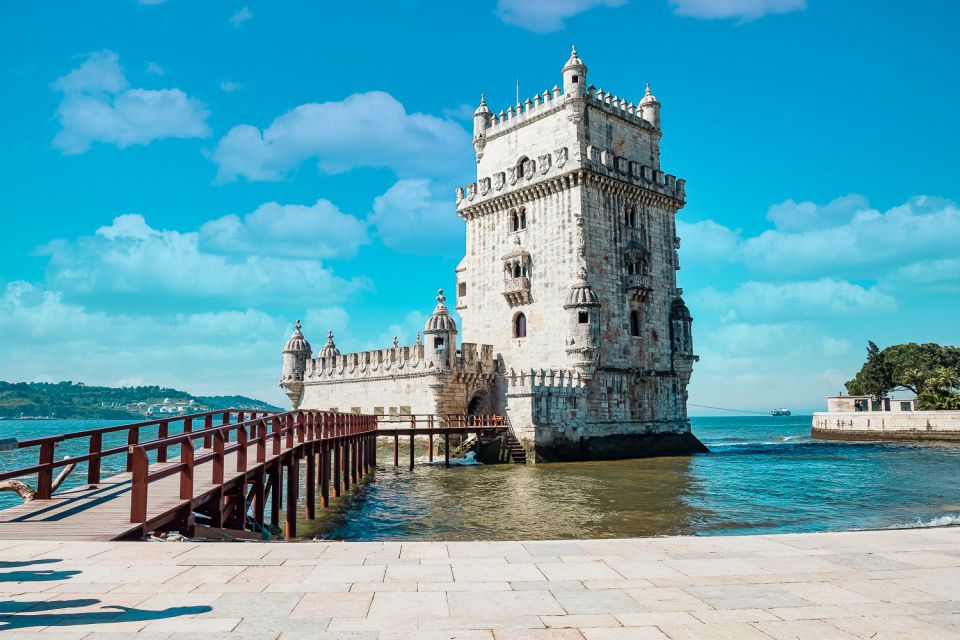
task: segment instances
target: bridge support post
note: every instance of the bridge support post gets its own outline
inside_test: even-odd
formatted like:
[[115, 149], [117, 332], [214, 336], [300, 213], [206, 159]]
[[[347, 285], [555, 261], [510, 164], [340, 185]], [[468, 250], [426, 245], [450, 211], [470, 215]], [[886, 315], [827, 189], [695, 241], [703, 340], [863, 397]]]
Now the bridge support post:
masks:
[[330, 454], [328, 441], [324, 440], [321, 444], [320, 457], [320, 499], [321, 507], [325, 508], [329, 507], [330, 488]]
[[308, 519], [313, 520], [316, 516], [316, 485], [317, 481], [316, 466], [316, 452], [312, 443], [305, 446], [307, 451], [306, 462], [305, 480], [306, 494], [306, 514]]
[[265, 490], [264, 485], [265, 479], [263, 471], [259, 470], [253, 477], [253, 506], [254, 520], [258, 526], [262, 527], [266, 523], [264, 522], [265, 514]]
[[399, 453], [398, 455], [399, 447], [399, 434], [395, 430], [394, 435], [394, 466], [397, 467], [398, 465]]
[[348, 435], [343, 437], [343, 450], [342, 465], [343, 463], [342, 474], [343, 488], [344, 492], [349, 492], [351, 484], [350, 471], [351, 455], [352, 453]]
[[414, 467], [415, 455], [415, 433], [412, 429], [409, 438], [409, 470], [413, 471]]
[[333, 451], [333, 492], [335, 497], [339, 497], [341, 494], [341, 472], [342, 446], [338, 435], [332, 443]]
[[428, 433], [428, 461], [433, 463], [434, 455], [434, 439], [433, 428], [434, 424], [433, 419], [433, 415], [428, 415], [427, 419]]
[[299, 458], [296, 451], [291, 450], [287, 468], [285, 526], [285, 539], [290, 540], [296, 538], [297, 503], [299, 484]]
[[450, 466], [450, 439], [449, 424], [448, 427], [444, 434], [444, 450], [445, 466], [448, 467]]
[[270, 476], [271, 498], [271, 525], [279, 529], [282, 493], [281, 484], [282, 469], [280, 463], [280, 459], [276, 458], [273, 466], [269, 472]]

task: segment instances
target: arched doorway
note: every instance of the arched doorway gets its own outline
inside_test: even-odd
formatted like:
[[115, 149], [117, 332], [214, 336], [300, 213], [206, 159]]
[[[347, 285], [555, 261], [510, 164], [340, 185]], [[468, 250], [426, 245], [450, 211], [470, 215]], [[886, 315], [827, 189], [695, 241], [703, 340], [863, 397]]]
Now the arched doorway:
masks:
[[487, 393], [483, 392], [476, 392], [467, 405], [467, 414], [471, 416], [488, 414], [493, 412], [492, 411], [490, 399]]

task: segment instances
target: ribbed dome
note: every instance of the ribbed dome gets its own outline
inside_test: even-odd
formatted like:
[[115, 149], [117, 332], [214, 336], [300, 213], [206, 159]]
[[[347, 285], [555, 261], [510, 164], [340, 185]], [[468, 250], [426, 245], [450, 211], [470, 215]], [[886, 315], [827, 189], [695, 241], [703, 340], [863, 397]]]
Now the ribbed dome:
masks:
[[675, 320], [686, 320], [691, 321], [692, 317], [688, 308], [681, 297], [679, 295], [672, 301], [670, 317]]
[[490, 111], [485, 100], [484, 94], [481, 94], [481, 99], [480, 103], [478, 107], [474, 113], [474, 116], [482, 114], [489, 114]]
[[305, 353], [309, 355], [312, 351], [311, 346], [304, 336], [301, 330], [302, 328], [299, 318], [296, 322], [294, 331], [284, 348], [285, 352]]
[[323, 348], [318, 353], [318, 357], [321, 358], [335, 357], [341, 355], [341, 353], [336, 346], [333, 339], [333, 332], [328, 330], [327, 340]]
[[649, 83], [647, 83], [645, 93], [642, 99], [639, 104], [642, 106], [649, 104], [659, 104], [657, 98], [652, 94]]
[[572, 48], [570, 57], [564, 66], [562, 70], [564, 72], [572, 68], [581, 68], [586, 72], [587, 67], [578, 56], [575, 46], [572, 47]]
[[448, 310], [444, 303], [446, 299], [443, 293], [443, 289], [438, 289], [437, 305], [432, 316], [427, 321], [424, 328], [424, 333], [451, 332], [456, 332], [457, 328], [456, 323], [450, 315]]
[[599, 298], [592, 288], [586, 281], [586, 275], [585, 271], [581, 269], [577, 282], [571, 286], [565, 301], [564, 308], [581, 307], [596, 307], [600, 306]]

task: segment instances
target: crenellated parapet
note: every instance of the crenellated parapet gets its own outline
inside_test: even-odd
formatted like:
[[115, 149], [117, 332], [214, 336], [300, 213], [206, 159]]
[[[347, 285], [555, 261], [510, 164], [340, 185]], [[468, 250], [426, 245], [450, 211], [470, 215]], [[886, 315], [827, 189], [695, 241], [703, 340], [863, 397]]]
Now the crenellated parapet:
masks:
[[568, 393], [572, 394], [585, 393], [587, 389], [589, 380], [573, 369], [542, 369], [516, 370], [512, 368], [501, 374], [506, 384], [508, 395], [518, 395], [540, 393]]
[[510, 166], [478, 181], [456, 189], [456, 203], [459, 216], [467, 219], [533, 200], [548, 192], [561, 191], [581, 184], [589, 178], [601, 186], [612, 185], [615, 180], [621, 188], [631, 188], [637, 200], [676, 211], [685, 205], [685, 181], [642, 162], [615, 154], [612, 150], [591, 144], [586, 146], [586, 154], [564, 169], [570, 157], [567, 147], [526, 160], [518, 166]]
[[382, 349], [342, 354], [333, 356], [313, 358], [307, 361], [303, 380], [305, 384], [368, 380], [386, 377], [416, 376], [443, 373], [462, 374], [493, 374], [495, 365], [492, 346], [465, 343], [456, 352], [450, 368], [442, 368], [425, 356], [425, 346], [421, 343], [408, 346], [398, 346]]

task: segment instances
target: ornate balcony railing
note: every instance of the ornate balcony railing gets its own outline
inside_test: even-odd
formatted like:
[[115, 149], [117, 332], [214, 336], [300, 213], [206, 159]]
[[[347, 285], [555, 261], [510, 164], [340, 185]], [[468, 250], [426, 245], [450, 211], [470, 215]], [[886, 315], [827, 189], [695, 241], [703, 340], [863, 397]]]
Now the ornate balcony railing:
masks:
[[503, 293], [508, 303], [513, 306], [530, 302], [530, 279], [527, 277], [513, 277], [505, 280]]
[[635, 299], [643, 300], [653, 289], [653, 279], [651, 275], [647, 274], [627, 274], [625, 280], [625, 289], [633, 295]]

